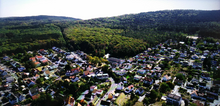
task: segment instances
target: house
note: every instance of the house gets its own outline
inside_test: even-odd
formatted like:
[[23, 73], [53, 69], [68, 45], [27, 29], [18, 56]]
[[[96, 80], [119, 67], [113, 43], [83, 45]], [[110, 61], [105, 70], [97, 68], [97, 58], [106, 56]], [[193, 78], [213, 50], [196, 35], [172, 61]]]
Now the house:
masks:
[[10, 57], [6, 56], [2, 58], [6, 61], [10, 61]]
[[187, 55], [184, 53], [180, 53], [180, 57], [183, 58], [185, 58]]
[[125, 89], [125, 93], [130, 93], [134, 90], [134, 86], [132, 85], [131, 85], [126, 88]]
[[171, 80], [171, 76], [165, 75], [162, 79], [163, 83], [164, 82]]
[[68, 64], [67, 61], [63, 60], [61, 60], [59, 64], [64, 66]]
[[181, 105], [182, 97], [178, 96], [174, 94], [168, 94], [166, 101], [167, 101], [167, 104], [176, 106], [180, 106]]
[[203, 65], [201, 64], [203, 63], [194, 62], [193, 63], [192, 67], [194, 68], [201, 69]]
[[135, 75], [134, 78], [134, 80], [139, 81], [142, 77], [143, 76]]
[[77, 82], [79, 79], [79, 77], [74, 76], [70, 76], [72, 82]]
[[12, 77], [8, 77], [7, 76], [6, 81], [10, 83], [15, 81], [15, 78], [11, 76]]
[[21, 102], [26, 99], [26, 98], [25, 94], [21, 94], [18, 98], [20, 102]]
[[139, 88], [134, 92], [138, 95], [143, 95], [144, 93], [144, 89], [143, 88]]
[[35, 56], [37, 60], [41, 62], [42, 63], [47, 63], [48, 61], [49, 60], [45, 57], [41, 56]]
[[183, 83], [183, 81], [178, 79], [176, 79], [175, 78], [174, 83], [181, 86]]
[[97, 74], [96, 77], [98, 79], [108, 79], [109, 77], [110, 76], [106, 73], [102, 74]]
[[194, 78], [190, 81], [193, 85], [198, 85], [199, 84], [199, 80]]
[[124, 84], [123, 83], [119, 83], [117, 86], [116, 91], [120, 91], [123, 90], [124, 86]]
[[202, 97], [203, 96], [198, 95], [198, 90], [193, 90], [191, 93], [191, 98], [195, 99], [199, 99], [203, 101], [206, 101], [206, 98]]
[[6, 71], [2, 71], [1, 74], [1, 76], [4, 76], [8, 74]]
[[194, 52], [195, 50], [196, 52], [196, 48], [194, 47], [190, 47], [190, 51]]
[[23, 71], [26, 70], [26, 68], [22, 66], [21, 66], [17, 69], [21, 72]]
[[75, 99], [71, 96], [70, 96], [65, 100], [64, 101], [64, 105], [67, 106], [75, 106]]
[[97, 104], [99, 100], [100, 100], [98, 96], [95, 96], [91, 102], [92, 103], [95, 105]]
[[33, 95], [32, 98], [34, 100], [40, 97], [40, 94], [35, 94], [37, 95]]
[[100, 96], [101, 95], [103, 94], [103, 90], [99, 89], [96, 91], [96, 95]]
[[191, 58], [194, 59], [199, 59], [199, 55], [198, 57], [195, 53], [195, 55], [192, 55]]
[[210, 81], [211, 79], [209, 73], [202, 73], [201, 76], [202, 79]]
[[31, 88], [29, 91], [30, 96], [33, 96], [38, 94], [38, 87], [34, 88]]
[[21, 66], [20, 65], [18, 62], [13, 61], [9, 63], [11, 64], [11, 65], [16, 68]]
[[146, 72], [146, 70], [140, 69], [136, 72], [140, 74], [145, 74]]
[[28, 87], [30, 87], [36, 84], [32, 81], [30, 80], [29, 80], [26, 82]]
[[47, 55], [48, 53], [46, 50], [42, 49], [40, 49], [39, 52], [40, 53], [44, 55]]
[[119, 71], [114, 71], [116, 75], [118, 75], [122, 76], [126, 74], [128, 72], [126, 70], [123, 70]]
[[44, 71], [43, 75], [46, 75], [44, 76], [49, 77], [51, 73], [49, 70], [45, 70], [47, 71]]
[[79, 67], [77, 68], [71, 69], [71, 73], [76, 74], [78, 74], [80, 72], [80, 68]]
[[117, 58], [109, 57], [111, 58], [106, 59], [111, 63], [117, 63], [118, 65], [123, 63], [125, 61]]
[[112, 100], [114, 97], [113, 93], [109, 93], [108, 96], [108, 100]]
[[9, 102], [10, 104], [14, 105], [14, 104], [19, 102], [18, 98], [12, 93], [10, 93], [9, 98], [8, 96]]
[[67, 55], [66, 58], [68, 60], [72, 60], [76, 58], [76, 55], [70, 54], [71, 55]]
[[90, 87], [90, 91], [92, 92], [93, 90], [97, 89], [97, 86], [94, 85]]
[[218, 93], [214, 93], [209, 91], [206, 92], [207, 95], [207, 99], [213, 101], [216, 99], [217, 101], [218, 99]]
[[146, 77], [143, 79], [143, 83], [147, 85], [152, 85], [154, 80], [151, 78]]
[[84, 71], [84, 75], [83, 76], [87, 77], [89, 75], [94, 75], [94, 72], [86, 71]]
[[35, 57], [32, 57], [28, 59], [36, 66], [34, 67], [38, 67], [42, 64], [41, 63], [36, 61]]

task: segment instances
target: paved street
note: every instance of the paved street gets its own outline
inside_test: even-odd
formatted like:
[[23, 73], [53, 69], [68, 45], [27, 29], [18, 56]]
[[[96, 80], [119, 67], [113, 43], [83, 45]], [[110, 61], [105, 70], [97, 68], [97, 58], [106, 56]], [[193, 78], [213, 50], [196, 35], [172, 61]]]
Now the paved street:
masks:
[[117, 84], [115, 84], [115, 80], [114, 82], [113, 78], [110, 77], [109, 79], [111, 82], [111, 86], [108, 91], [102, 98], [103, 99], [100, 99], [96, 106], [100, 106], [100, 104], [102, 100], [106, 100], [108, 98], [108, 94], [114, 91], [117, 86]]

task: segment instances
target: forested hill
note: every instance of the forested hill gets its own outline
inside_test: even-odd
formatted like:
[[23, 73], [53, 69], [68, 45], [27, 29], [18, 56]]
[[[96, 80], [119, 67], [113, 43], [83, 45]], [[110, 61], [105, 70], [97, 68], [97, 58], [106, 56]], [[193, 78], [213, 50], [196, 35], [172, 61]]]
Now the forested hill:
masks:
[[50, 16], [44, 15], [40, 15], [38, 16], [34, 16], [20, 17], [12, 17], [4, 18], [0, 18], [0, 22], [13, 21], [35, 21], [39, 20], [44, 21], [60, 21], [69, 20], [73, 21], [78, 20], [82, 20], [80, 19], [75, 18], [60, 16]]
[[24, 52], [24, 50], [34, 50], [42, 48], [50, 48], [53, 46], [64, 46], [67, 44], [66, 43], [63, 37], [61, 30], [59, 26], [60, 23], [67, 23], [75, 21], [81, 19], [72, 18], [68, 17], [48, 16], [32, 16], [28, 17], [18, 17], [0, 18], [0, 55], [5, 54]]
[[[79, 24], [84, 25], [101, 26], [116, 29], [124, 29], [126, 33], [125, 32], [125, 36], [130, 36], [130, 37], [134, 36], [133, 34], [142, 32], [141, 37], [143, 33], [147, 33], [151, 34], [152, 30], [155, 31], [172, 31], [185, 33], [190, 34], [194, 34], [196, 33], [202, 36], [210, 36], [220, 38], [220, 31], [219, 33], [220, 25], [220, 10], [207, 11], [195, 10], [164, 10], [166, 11], [146, 12], [147, 13], [132, 14], [124, 15], [116, 17], [104, 18], [100, 18], [89, 20], [83, 21], [85, 20], [79, 21]], [[151, 31], [146, 31], [146, 30], [150, 30]], [[136, 37], [139, 38], [140, 36]], [[139, 32], [134, 32], [137, 31]]]
[[0, 18], [0, 54], [6, 53], [17, 52], [22, 52], [25, 50], [31, 50], [43, 48], [47, 49], [53, 47], [51, 46], [56, 46], [60, 47], [65, 46], [72, 50], [76, 50], [79, 49], [91, 54], [101, 56], [106, 53], [110, 53], [114, 56], [119, 57], [128, 56], [132, 56], [146, 49], [146, 48], [171, 38], [181, 40], [187, 40], [184, 35], [192, 35], [196, 34], [203, 37], [211, 37], [220, 38], [220, 10], [211, 11], [191, 10], [166, 10], [164, 11], [148, 12], [144, 13], [134, 14], [130, 14], [113, 17], [103, 18], [99, 18], [87, 20], [82, 20], [68, 17], [46, 16], [20, 17], [4, 18]]

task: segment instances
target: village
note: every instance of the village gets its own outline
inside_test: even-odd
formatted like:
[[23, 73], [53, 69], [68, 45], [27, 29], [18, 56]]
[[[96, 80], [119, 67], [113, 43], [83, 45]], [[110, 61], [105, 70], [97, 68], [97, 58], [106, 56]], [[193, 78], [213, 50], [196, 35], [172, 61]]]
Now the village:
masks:
[[[153, 47], [149, 48], [143, 52], [133, 57], [123, 59], [111, 57], [111, 54], [106, 54], [103, 58], [93, 57], [79, 50], [75, 51], [70, 51], [55, 47], [47, 50], [41, 49], [37, 51], [29, 51], [26, 53], [21, 53], [10, 56], [6, 55], [0, 59], [0, 90], [0, 102], [2, 106], [12, 106], [29, 105], [35, 101], [39, 100], [43, 93], [50, 95], [53, 98], [61, 98], [62, 103], [66, 106], [82, 106], [86, 105], [95, 106], [118, 106], [129, 105], [142, 106], [146, 105], [157, 106], [167, 106], [171, 105], [178, 106], [220, 106], [220, 101], [219, 97], [220, 89], [220, 78], [219, 74], [220, 52], [218, 46], [220, 42], [216, 42], [197, 40], [201, 38], [193, 38], [188, 42], [183, 42], [170, 39]], [[213, 48], [208, 50], [211, 46]]]

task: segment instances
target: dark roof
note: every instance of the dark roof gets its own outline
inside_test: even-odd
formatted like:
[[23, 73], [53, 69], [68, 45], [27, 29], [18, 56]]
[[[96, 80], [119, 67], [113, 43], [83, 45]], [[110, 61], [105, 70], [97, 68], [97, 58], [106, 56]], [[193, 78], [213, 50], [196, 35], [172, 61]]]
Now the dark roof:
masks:
[[145, 77], [143, 80], [151, 82], [153, 79], [151, 78]]
[[181, 97], [173, 94], [168, 94], [168, 97], [176, 100], [180, 100]]
[[121, 59], [110, 57], [112, 58], [108, 58], [108, 61], [113, 62], [120, 62], [121, 60]]

